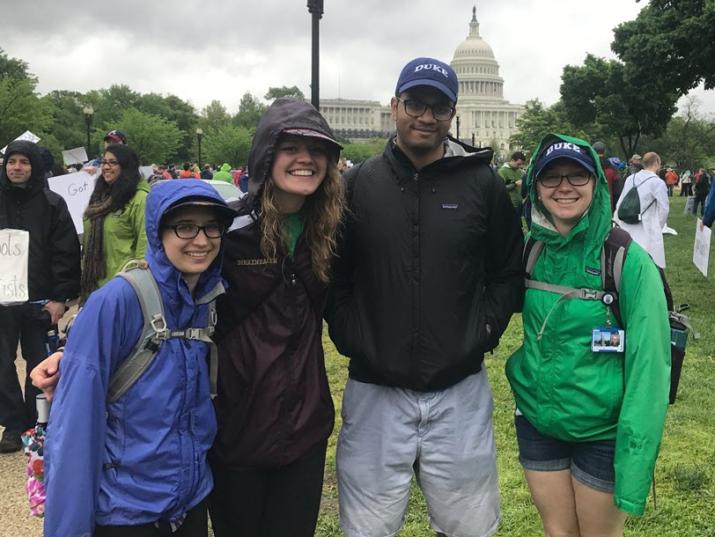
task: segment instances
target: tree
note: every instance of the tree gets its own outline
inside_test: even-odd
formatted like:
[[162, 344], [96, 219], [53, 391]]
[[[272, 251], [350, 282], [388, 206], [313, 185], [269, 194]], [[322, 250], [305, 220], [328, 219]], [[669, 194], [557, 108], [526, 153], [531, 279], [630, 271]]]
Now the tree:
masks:
[[143, 164], [166, 162], [174, 158], [181, 143], [182, 133], [174, 122], [152, 114], [147, 114], [134, 108], [130, 108], [124, 112], [116, 126], [126, 134], [129, 140], [129, 145], [137, 152]]
[[213, 100], [202, 110], [198, 122], [199, 126], [203, 129], [206, 134], [218, 131], [230, 124], [231, 118], [226, 109], [221, 102], [217, 100]]
[[[56, 139], [62, 141], [63, 147], [68, 149], [86, 145], [86, 125], [83, 111], [84, 103], [84, 96], [79, 92], [60, 90], [54, 90], [41, 98], [47, 103], [51, 112], [51, 124], [48, 132]], [[88, 152], [92, 152], [91, 148], [87, 148]]]
[[387, 140], [380, 138], [374, 138], [369, 140], [351, 143], [342, 144], [344, 148], [341, 153], [341, 157], [354, 163], [359, 163], [372, 157], [380, 154], [384, 151]]
[[234, 116], [233, 121], [236, 126], [246, 128], [254, 131], [262, 114], [266, 111], [266, 106], [259, 101], [256, 97], [247, 92], [243, 96], [240, 101], [238, 113]]
[[27, 69], [27, 65], [24, 61], [8, 57], [0, 48], [0, 147], [4, 147], [8, 143], [27, 130], [41, 137], [47, 131], [51, 124], [51, 110], [47, 103], [41, 100], [35, 91], [37, 80]]
[[635, 20], [622, 23], [614, 30], [615, 38], [611, 48], [626, 65], [634, 78], [643, 81], [661, 80], [664, 85], [678, 96], [684, 95], [703, 80], [707, 90], [715, 87], [715, 3], [711, 0], [652, 0], [641, 11]]
[[279, 87], [269, 87], [268, 91], [264, 97], [264, 99], [268, 101], [272, 101], [278, 98], [283, 97], [291, 97], [296, 98], [301, 100], [305, 100], [305, 97], [302, 91], [296, 86], [289, 87], [285, 86]]
[[235, 167], [245, 165], [248, 160], [248, 156], [252, 140], [252, 134], [250, 130], [244, 127], [238, 127], [234, 125], [227, 125], [219, 129], [204, 137], [205, 160], [220, 165], [225, 162]]
[[561, 133], [579, 137], [586, 137], [585, 132], [575, 128], [568, 120], [563, 105], [560, 101], [547, 109], [538, 99], [528, 101], [525, 106], [525, 112], [516, 120], [517, 131], [510, 139], [510, 144], [520, 147], [528, 151], [534, 150], [545, 135], [551, 133]]
[[689, 169], [694, 170], [708, 163], [715, 155], [715, 123], [708, 121], [700, 114], [698, 101], [696, 97], [689, 97], [680, 114], [672, 118], [663, 134], [659, 137], [645, 140], [648, 148], [661, 156], [664, 164], [675, 166], [679, 170]]
[[608, 133], [617, 138], [626, 158], [635, 152], [642, 133], [657, 136], [663, 131], [676, 109], [677, 95], [663, 86], [658, 79], [642, 80], [631, 76], [623, 63], [615, 60], [607, 60], [588, 54], [582, 66], [566, 66], [563, 71], [560, 91], [566, 117], [576, 127], [600, 137]]

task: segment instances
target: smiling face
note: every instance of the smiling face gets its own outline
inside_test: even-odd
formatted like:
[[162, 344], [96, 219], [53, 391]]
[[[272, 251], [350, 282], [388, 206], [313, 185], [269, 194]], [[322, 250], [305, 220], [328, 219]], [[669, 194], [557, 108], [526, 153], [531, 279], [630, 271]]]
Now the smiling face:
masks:
[[286, 135], [281, 137], [276, 147], [271, 173], [271, 180], [275, 189], [275, 200], [280, 212], [285, 213], [297, 212], [302, 206], [306, 197], [314, 193], [326, 177], [328, 165], [328, 151], [326, 143], [318, 139], [309, 137], [292, 135]]
[[181, 272], [192, 292], [201, 274], [207, 270], [219, 253], [222, 238], [209, 238], [204, 230], [200, 230], [195, 238], [185, 239], [178, 237], [173, 227], [179, 225], [191, 225], [204, 226], [212, 224], [219, 224], [219, 220], [211, 209], [203, 207], [188, 207], [178, 209], [174, 212], [170, 213], [162, 223], [162, 233], [161, 238], [165, 254], [173, 266]]
[[566, 235], [579, 220], [589, 207], [592, 201], [595, 182], [593, 175], [584, 186], [573, 186], [565, 177], [561, 177], [561, 183], [556, 188], [545, 188], [539, 179], [551, 175], [560, 175], [588, 173], [582, 166], [569, 159], [558, 159], [545, 168], [537, 179], [537, 194], [544, 207], [550, 214], [556, 228], [562, 235]]
[[432, 109], [428, 108], [420, 116], [415, 118], [407, 114], [404, 101], [408, 99], [415, 100], [431, 106], [438, 104], [449, 106], [453, 105], [445, 95], [436, 89], [428, 86], [418, 86], [402, 93], [399, 98], [393, 97], [391, 101], [391, 115], [396, 124], [397, 144], [417, 167], [422, 167], [442, 157], [443, 153], [443, 143], [449, 131], [452, 119], [436, 120], [433, 115]]
[[26, 183], [30, 179], [32, 172], [31, 160], [27, 156], [20, 153], [13, 153], [5, 160], [6, 172], [7, 176], [10, 182], [16, 184]]
[[106, 183], [111, 184], [117, 180], [121, 174], [121, 167], [115, 155], [111, 152], [107, 151], [104, 154], [101, 164], [101, 173]]

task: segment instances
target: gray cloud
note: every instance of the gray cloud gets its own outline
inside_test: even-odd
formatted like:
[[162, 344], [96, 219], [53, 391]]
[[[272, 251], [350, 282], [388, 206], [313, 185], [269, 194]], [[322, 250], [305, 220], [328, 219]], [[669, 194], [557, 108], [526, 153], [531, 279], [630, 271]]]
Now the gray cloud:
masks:
[[[11, 0], [12, 7], [4, 9], [17, 21], [34, 21], [30, 24], [5, 24], [0, 45], [9, 55], [25, 59], [40, 81], [39, 90], [70, 89], [85, 91], [124, 83], [138, 91], [176, 94], [200, 108], [218, 98], [233, 112], [245, 91], [262, 96], [270, 86], [296, 85], [310, 95], [310, 21], [305, 0], [232, 1], [228, 0], [174, 0], [170, 3], [135, 0], [111, 3], [93, 1]], [[473, 2], [468, 0], [385, 2], [381, 0], [325, 0], [325, 14], [321, 22], [321, 97], [363, 98], [387, 102], [402, 65], [415, 56], [426, 55], [450, 61], [455, 48], [467, 36]], [[505, 97], [518, 104], [537, 97], [549, 105], [558, 99], [562, 67], [582, 62], [587, 52], [609, 57], [613, 27], [636, 16], [643, 4], [630, 0], [601, 0], [597, 9], [580, 1], [486, 0], [477, 3], [481, 35], [492, 46], [505, 81]], [[715, 96], [701, 91], [707, 109], [715, 110]]]

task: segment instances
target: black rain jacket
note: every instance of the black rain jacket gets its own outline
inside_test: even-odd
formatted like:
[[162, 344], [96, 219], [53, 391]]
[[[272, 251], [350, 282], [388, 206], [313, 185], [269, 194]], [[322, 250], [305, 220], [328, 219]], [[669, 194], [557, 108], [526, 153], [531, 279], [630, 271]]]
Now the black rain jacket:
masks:
[[75, 298], [79, 295], [80, 279], [80, 243], [65, 200], [59, 195], [47, 189], [43, 162], [37, 145], [28, 141], [14, 141], [9, 144], [5, 153], [5, 162], [12, 154], [19, 153], [28, 157], [32, 167], [31, 176], [24, 187], [15, 186], [7, 176], [5, 163], [0, 172], [0, 228], [21, 229], [29, 232], [30, 242], [28, 268], [29, 301], [48, 299], [60, 302]]
[[503, 182], [490, 168], [491, 149], [478, 150], [449, 138], [443, 158], [417, 171], [392, 139], [383, 153], [346, 173], [349, 212], [334, 269], [334, 283], [326, 313], [330, 334], [339, 351], [350, 358], [350, 375], [354, 380], [422, 391], [441, 390], [480, 370], [484, 353], [495, 347], [513, 312], [520, 308], [523, 295], [522, 232]]

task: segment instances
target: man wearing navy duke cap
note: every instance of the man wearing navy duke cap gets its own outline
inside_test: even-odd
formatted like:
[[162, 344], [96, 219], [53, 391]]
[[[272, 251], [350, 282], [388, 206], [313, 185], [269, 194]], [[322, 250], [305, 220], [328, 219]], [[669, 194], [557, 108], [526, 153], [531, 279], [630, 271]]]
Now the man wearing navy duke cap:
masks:
[[385, 537], [399, 532], [409, 498], [411, 478], [415, 475], [428, 503], [432, 526], [441, 536], [482, 537], [495, 533], [499, 518], [498, 486], [492, 423], [492, 395], [482, 362], [485, 353], [495, 348], [522, 296], [521, 230], [503, 183], [489, 167], [493, 152], [467, 146], [447, 135], [455, 113], [459, 84], [452, 67], [433, 58], [417, 58], [403, 67], [390, 106], [397, 133], [387, 144], [384, 153], [346, 172], [349, 208], [334, 270], [334, 285], [326, 312], [330, 334], [339, 351], [350, 358], [349, 375], [342, 406], [343, 426], [338, 443], [337, 468], [342, 530], [349, 536]]

